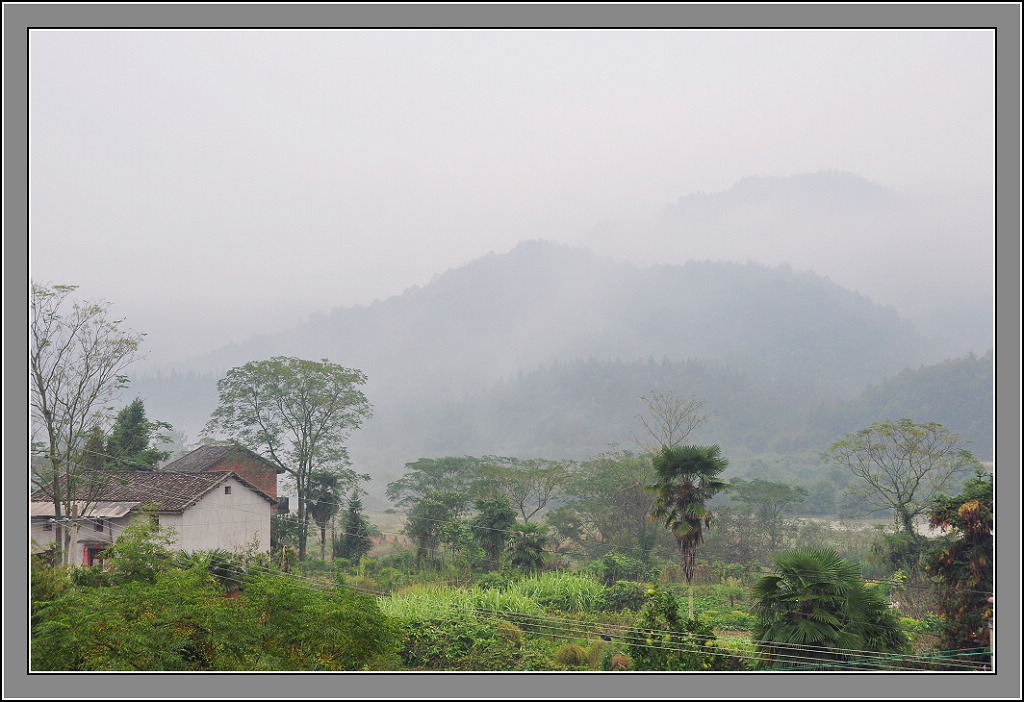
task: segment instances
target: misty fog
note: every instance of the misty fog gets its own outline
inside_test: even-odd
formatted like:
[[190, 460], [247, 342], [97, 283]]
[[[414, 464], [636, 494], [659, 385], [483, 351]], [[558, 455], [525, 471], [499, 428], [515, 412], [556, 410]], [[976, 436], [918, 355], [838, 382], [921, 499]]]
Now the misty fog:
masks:
[[[991, 350], [993, 334], [994, 39], [987, 31], [415, 31], [34, 31], [30, 32], [30, 276], [39, 283], [76, 284], [83, 299], [107, 299], [132, 328], [148, 334], [130, 393], [144, 395], [150, 415], [170, 422], [194, 443], [216, 402], [216, 380], [234, 365], [282, 354], [321, 358], [367, 371], [375, 417], [353, 440], [352, 460], [380, 478], [427, 454], [506, 451], [586, 454], [629, 438], [638, 396], [663, 382], [679, 393], [704, 392], [722, 406], [717, 430], [740, 456], [812, 450], [869, 412], [857, 398], [905, 371]], [[576, 394], [582, 372], [595, 388], [586, 397]], [[790, 434], [768, 419], [789, 412]], [[538, 394], [545, 382], [553, 396], [546, 406]], [[983, 437], [990, 416], [972, 430]]]

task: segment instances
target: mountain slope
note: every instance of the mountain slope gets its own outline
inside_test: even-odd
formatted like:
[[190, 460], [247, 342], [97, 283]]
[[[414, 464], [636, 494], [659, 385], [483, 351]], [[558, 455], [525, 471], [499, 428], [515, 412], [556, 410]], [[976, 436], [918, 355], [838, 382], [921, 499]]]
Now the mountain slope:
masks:
[[855, 174], [838, 171], [821, 171], [780, 177], [747, 177], [722, 192], [685, 194], [646, 222], [609, 224], [588, 234], [588, 245], [605, 255], [623, 257], [642, 265], [664, 262], [681, 264], [688, 260], [754, 262], [771, 266], [787, 264], [799, 270], [811, 270], [876, 301], [895, 306], [901, 315], [914, 320], [921, 333], [942, 343], [942, 356], [961, 356], [972, 350], [981, 354], [992, 345], [994, 237], [991, 203], [969, 201], [965, 207], [962, 192], [941, 196], [894, 191]]
[[[615, 407], [592, 406], [579, 421], [580, 431], [553, 427], [545, 439], [537, 434], [537, 424], [520, 417], [521, 430], [513, 443], [499, 434], [502, 424], [515, 425], [511, 400], [493, 399], [505, 408], [479, 408], [467, 415], [460, 404], [524, 372], [583, 360], [603, 364], [669, 361], [716, 369], [699, 382], [722, 394], [721, 403], [740, 403], [734, 434], [754, 450], [769, 448], [775, 425], [754, 415], [780, 413], [773, 401], [750, 401], [750, 395], [799, 394], [801, 405], [854, 397], [860, 390], [928, 360], [928, 349], [911, 325], [894, 312], [811, 273], [797, 273], [786, 267], [708, 263], [641, 268], [596, 257], [587, 251], [545, 242], [526, 242], [507, 254], [492, 254], [439, 276], [428, 285], [365, 307], [340, 308], [308, 320], [289, 331], [263, 335], [224, 348], [193, 366], [167, 374], [140, 376], [133, 381], [133, 391], [145, 397], [148, 414], [170, 422], [194, 440], [216, 404], [216, 380], [231, 367], [277, 355], [322, 358], [367, 372], [366, 394], [375, 406], [375, 416], [352, 440], [352, 456], [366, 472], [390, 471], [429, 453], [495, 452], [502, 446], [533, 454], [540, 448], [553, 453], [598, 450], [608, 442], [626, 440], [620, 430], [636, 411], [617, 398]], [[564, 398], [547, 407], [518, 405], [529, 418], [577, 415], [572, 399]], [[635, 399], [652, 389], [623, 374], [619, 396]], [[680, 375], [669, 389], [689, 395], [693, 384]], [[616, 413], [614, 421], [598, 418], [601, 411]], [[599, 369], [591, 374], [598, 385], [604, 382]]]
[[894, 313], [811, 273], [797, 273], [786, 267], [691, 262], [683, 266], [660, 266], [643, 269], [598, 258], [589, 252], [546, 242], [526, 242], [505, 255], [492, 254], [440, 276], [428, 285], [367, 307], [339, 308], [286, 332], [261, 336], [222, 350], [201, 361], [200, 370], [222, 370], [248, 360], [282, 354], [329, 359], [363, 369], [378, 382], [474, 389], [512, 373], [558, 359], [716, 358], [740, 368], [811, 378], [839, 394], [852, 394], [869, 384], [926, 360], [927, 348], [912, 326]]

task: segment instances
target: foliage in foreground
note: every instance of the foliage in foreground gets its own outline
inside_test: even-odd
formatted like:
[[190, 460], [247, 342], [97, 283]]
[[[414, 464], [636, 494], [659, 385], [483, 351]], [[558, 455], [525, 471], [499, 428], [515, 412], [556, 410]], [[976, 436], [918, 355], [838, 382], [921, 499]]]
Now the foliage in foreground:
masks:
[[824, 668], [869, 663], [873, 653], [904, 653], [909, 651], [908, 641], [896, 617], [890, 612], [887, 601], [878, 590], [867, 586], [858, 567], [845, 561], [830, 549], [804, 549], [781, 554], [775, 560], [779, 573], [762, 577], [755, 586], [753, 612], [758, 619], [753, 633], [764, 667]]
[[734, 670], [744, 667], [742, 659], [732, 656], [719, 646], [715, 632], [708, 623], [696, 618], [685, 619], [679, 614], [680, 604], [678, 598], [671, 593], [650, 588], [646, 601], [638, 616], [638, 634], [633, 636], [629, 645], [629, 653], [637, 670], [689, 670], [693, 671], [714, 670]]
[[[56, 587], [50, 582], [35, 597], [31, 653], [33, 671], [64, 671], [357, 670], [394, 669], [400, 644], [395, 630], [378, 609], [373, 598], [349, 590], [319, 591], [276, 571], [251, 575], [245, 590], [236, 597], [225, 596], [224, 590], [203, 566], [186, 569], [168, 568], [156, 571], [151, 579], [128, 580], [116, 586]], [[53, 599], [44, 602], [45, 593], [53, 593]]]
[[993, 617], [994, 604], [989, 598], [993, 588], [994, 560], [994, 477], [978, 469], [974, 478], [968, 482], [960, 495], [937, 500], [929, 513], [931, 525], [953, 532], [934, 551], [925, 569], [929, 574], [938, 577], [941, 596], [939, 612], [947, 622], [940, 639], [944, 649], [962, 651], [966, 655], [975, 656], [990, 646], [988, 623]]

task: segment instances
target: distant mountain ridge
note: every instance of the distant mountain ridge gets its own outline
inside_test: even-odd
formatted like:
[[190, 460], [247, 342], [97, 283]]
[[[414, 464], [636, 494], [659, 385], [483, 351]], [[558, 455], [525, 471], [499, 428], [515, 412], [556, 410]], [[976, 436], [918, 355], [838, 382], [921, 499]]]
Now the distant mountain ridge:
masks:
[[810, 273], [797, 273], [788, 268], [703, 262], [643, 269], [597, 257], [585, 250], [542, 241], [529, 241], [504, 254], [491, 254], [440, 276], [427, 285], [366, 307], [339, 308], [304, 322], [292, 330], [259, 336], [223, 349], [202, 360], [196, 370], [225, 369], [253, 359], [279, 355], [324, 358], [363, 369], [371, 377], [388, 384], [388, 377], [429, 387], [435, 379], [447, 387], [474, 389], [518, 371], [549, 362], [581, 359], [714, 358], [739, 368], [785, 375], [807, 376], [846, 396], [905, 368], [927, 361], [927, 347], [911, 325], [893, 311]]
[[880, 212], [891, 211], [898, 207], [897, 200], [892, 193], [880, 185], [855, 174], [841, 171], [821, 171], [782, 177], [749, 176], [741, 179], [728, 190], [716, 193], [694, 193], [681, 196], [676, 203], [670, 204], [658, 215], [659, 219], [676, 219], [705, 220], [723, 216], [739, 208], [745, 208], [785, 205], [794, 210], [846, 214], [867, 211]]
[[789, 265], [798, 270], [810, 270], [883, 304], [896, 306], [902, 316], [913, 320], [922, 334], [942, 344], [942, 356], [959, 356], [971, 351], [982, 353], [992, 345], [994, 234], [991, 215], [978, 202], [967, 208], [954, 205], [959, 199], [896, 191], [856, 174], [842, 171], [822, 171], [784, 176], [755, 176], [743, 178], [724, 191], [683, 195], [646, 221], [607, 224], [588, 233], [587, 245], [603, 255], [625, 257], [641, 266], [664, 262], [683, 264], [686, 260]]
[[[381, 414], [401, 405], [453, 401], [482, 390], [517, 373], [551, 363], [591, 359], [612, 361], [709, 359], [738, 372], [749, 372], [781, 382], [813, 385], [823, 397], [854, 397], [862, 388], [930, 360], [927, 346], [911, 325], [893, 311], [811, 273], [779, 267], [704, 262], [643, 268], [602, 258], [586, 250], [542, 241], [529, 241], [504, 254], [491, 254], [441, 275], [427, 285], [367, 306], [338, 308], [309, 319], [290, 330], [265, 334], [222, 349], [174, 372], [219, 375], [237, 365], [278, 355], [323, 359], [365, 371], [369, 379], [366, 392]], [[212, 407], [194, 410], [198, 417], [167, 416], [153, 407], [150, 412], [190, 431], [205, 422]]]

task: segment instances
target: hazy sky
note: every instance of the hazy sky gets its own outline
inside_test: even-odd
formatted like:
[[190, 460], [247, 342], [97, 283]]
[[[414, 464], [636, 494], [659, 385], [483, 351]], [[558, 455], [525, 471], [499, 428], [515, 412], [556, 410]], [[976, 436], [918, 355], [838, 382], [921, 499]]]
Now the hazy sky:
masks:
[[[586, 245], [589, 231], [609, 221], [643, 221], [686, 193], [723, 191], [745, 176], [781, 176], [823, 170], [850, 171], [893, 190], [935, 193], [985, 205], [993, 195], [994, 33], [985, 31], [150, 31], [32, 31], [30, 35], [30, 272], [35, 281], [77, 284], [84, 299], [106, 298], [131, 327], [145, 333], [153, 362], [197, 354], [268, 327], [279, 330], [311, 311], [387, 297], [491, 251], [504, 252], [523, 239], [544, 238]], [[953, 240], [937, 243], [954, 248], [978, 243]]]

